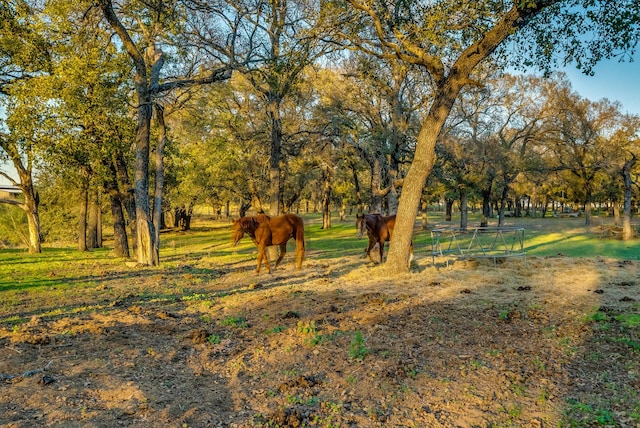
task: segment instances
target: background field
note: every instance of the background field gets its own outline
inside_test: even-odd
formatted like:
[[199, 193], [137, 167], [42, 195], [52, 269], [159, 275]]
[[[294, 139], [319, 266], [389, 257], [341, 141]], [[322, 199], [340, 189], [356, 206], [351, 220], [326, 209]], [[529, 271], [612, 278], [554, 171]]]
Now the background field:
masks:
[[[379, 267], [362, 257], [366, 241], [357, 239], [352, 218], [342, 224], [335, 219], [331, 230], [321, 230], [318, 216], [306, 216], [307, 255], [301, 271], [294, 270], [292, 254], [273, 274], [254, 275], [256, 249], [248, 239], [231, 248], [229, 222], [195, 218], [192, 232], [167, 231], [162, 234], [161, 266], [145, 269], [112, 257], [108, 248], [81, 254], [67, 246], [46, 247], [41, 255], [29, 255], [21, 250], [0, 250], [0, 424], [8, 426], [333, 426], [440, 426], [444, 427], [601, 426], [636, 427], [640, 422], [640, 241], [622, 242], [611, 237], [611, 218], [599, 217], [589, 231], [583, 225], [584, 219], [509, 219], [509, 224], [525, 227], [526, 260], [456, 260], [431, 262], [429, 230], [415, 232], [416, 259], [411, 273], [388, 279]], [[429, 213], [429, 229], [445, 225], [440, 213]]]

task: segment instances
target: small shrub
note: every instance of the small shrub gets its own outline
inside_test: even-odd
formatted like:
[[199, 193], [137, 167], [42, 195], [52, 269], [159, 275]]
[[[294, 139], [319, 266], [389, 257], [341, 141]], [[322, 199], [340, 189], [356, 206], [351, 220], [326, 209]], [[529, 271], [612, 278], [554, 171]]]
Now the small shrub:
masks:
[[361, 361], [371, 352], [366, 346], [366, 341], [360, 331], [357, 331], [354, 336], [348, 348], [348, 352], [350, 359], [355, 360]]
[[226, 326], [244, 328], [248, 327], [247, 323], [243, 318], [239, 317], [227, 317], [221, 321], [221, 325]]

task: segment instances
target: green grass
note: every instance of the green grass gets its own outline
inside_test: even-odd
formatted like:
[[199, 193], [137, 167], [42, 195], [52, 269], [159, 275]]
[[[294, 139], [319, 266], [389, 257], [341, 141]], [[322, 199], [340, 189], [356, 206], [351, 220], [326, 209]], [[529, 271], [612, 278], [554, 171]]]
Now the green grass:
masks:
[[[111, 279], [132, 278], [132, 296], [141, 300], [186, 298], [207, 292], [199, 287], [220, 276], [219, 270], [225, 271], [241, 263], [255, 262], [256, 247], [247, 236], [235, 248], [231, 244], [230, 222], [221, 221], [215, 222], [195, 217], [192, 223], [193, 229], [187, 232], [173, 231], [161, 233], [161, 265], [157, 267], [135, 268], [127, 267], [121, 258], [114, 257], [107, 240], [107, 247], [86, 252], [79, 252], [72, 246], [56, 246], [45, 242], [42, 254], [29, 254], [23, 249], [0, 249], [0, 322], [10, 316], [20, 318], [16, 313], [27, 313], [56, 311], [71, 312], [96, 305], [83, 290], [100, 288], [92, 296], [107, 303], [121, 298], [109, 289]], [[525, 229], [525, 249], [528, 257], [537, 256], [600, 257], [634, 260], [640, 259], [640, 239], [635, 239], [629, 242], [604, 237], [597, 233], [598, 225], [608, 225], [614, 223], [610, 217], [594, 217], [595, 228], [584, 228], [584, 219], [528, 218], [507, 219], [507, 226], [519, 226]], [[342, 222], [334, 215], [331, 229], [321, 229], [321, 214], [304, 214], [307, 257], [338, 265], [343, 256], [364, 256], [363, 251], [367, 244], [367, 238], [356, 238], [354, 213]], [[430, 263], [431, 239], [430, 230], [436, 227], [459, 227], [459, 218], [455, 217], [452, 222], [445, 222], [441, 212], [429, 212], [427, 230], [416, 230], [413, 238], [416, 260]], [[136, 278], [151, 278], [162, 275], [163, 290], [150, 293], [136, 287]], [[289, 253], [283, 263], [292, 263], [295, 244], [292, 239], [286, 248]], [[477, 227], [480, 221], [479, 213], [469, 215], [469, 227]], [[42, 291], [46, 291], [47, 301], [42, 302]], [[498, 220], [490, 219], [489, 226], [495, 226]], [[217, 296], [203, 295], [207, 299]]]

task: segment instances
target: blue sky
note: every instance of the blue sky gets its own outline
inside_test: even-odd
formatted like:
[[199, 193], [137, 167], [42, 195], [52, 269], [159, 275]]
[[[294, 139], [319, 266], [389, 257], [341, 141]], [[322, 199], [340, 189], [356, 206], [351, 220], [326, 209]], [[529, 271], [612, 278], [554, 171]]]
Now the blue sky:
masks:
[[611, 60], [600, 63], [594, 68], [595, 76], [586, 76], [574, 68], [568, 68], [564, 70], [572, 83], [573, 89], [583, 97], [595, 101], [606, 98], [612, 101], [619, 101], [622, 105], [622, 112], [640, 115], [640, 54], [635, 54], [635, 62], [619, 62], [615, 60]]

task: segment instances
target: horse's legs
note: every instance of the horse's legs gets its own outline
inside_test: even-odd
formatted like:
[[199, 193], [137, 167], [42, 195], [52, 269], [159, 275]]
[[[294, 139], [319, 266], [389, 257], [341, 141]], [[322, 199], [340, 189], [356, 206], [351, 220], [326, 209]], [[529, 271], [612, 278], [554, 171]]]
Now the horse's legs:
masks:
[[380, 258], [380, 262], [378, 263], [382, 264], [383, 262], [383, 257], [385, 241], [386, 240], [382, 239], [379, 242], [379, 248]]
[[266, 253], [266, 246], [261, 244], [258, 248], [258, 253], [257, 266], [256, 273], [258, 274], [260, 271], [261, 265], [263, 260], [263, 258], [265, 263], [268, 273], [271, 273], [270, 265], [269, 262], [268, 257]]
[[277, 267], [283, 258], [286, 253], [286, 242], [284, 243], [279, 245], [280, 251], [280, 253], [277, 260], [275, 264], [275, 268], [277, 268]]
[[374, 262], [374, 261], [371, 256], [371, 251], [375, 245], [376, 243], [375, 239], [371, 236], [369, 236], [369, 242], [367, 247], [365, 250], [366, 255], [367, 255], [372, 262]]

